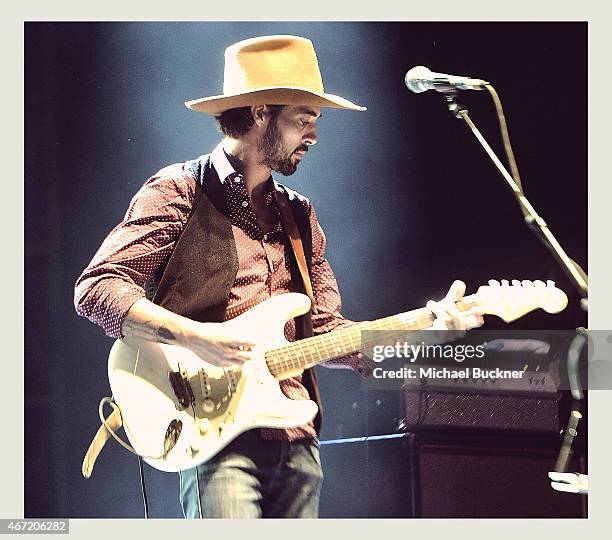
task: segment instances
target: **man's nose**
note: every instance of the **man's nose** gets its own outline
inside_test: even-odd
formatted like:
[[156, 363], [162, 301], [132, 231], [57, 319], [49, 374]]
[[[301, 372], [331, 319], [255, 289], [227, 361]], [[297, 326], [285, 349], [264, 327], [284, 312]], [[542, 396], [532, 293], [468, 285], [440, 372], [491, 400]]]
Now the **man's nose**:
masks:
[[304, 143], [308, 145], [314, 145], [316, 144], [318, 139], [317, 136], [317, 130], [316, 126], [312, 126], [309, 131], [305, 134], [304, 139]]

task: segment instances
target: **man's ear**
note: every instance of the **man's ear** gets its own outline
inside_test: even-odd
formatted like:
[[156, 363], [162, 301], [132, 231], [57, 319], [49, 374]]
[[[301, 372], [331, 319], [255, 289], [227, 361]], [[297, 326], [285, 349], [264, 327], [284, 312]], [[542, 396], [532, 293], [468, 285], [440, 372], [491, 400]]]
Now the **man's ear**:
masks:
[[251, 107], [251, 112], [253, 116], [255, 124], [260, 126], [264, 123], [267, 116], [269, 112], [267, 109], [266, 105], [255, 105]]

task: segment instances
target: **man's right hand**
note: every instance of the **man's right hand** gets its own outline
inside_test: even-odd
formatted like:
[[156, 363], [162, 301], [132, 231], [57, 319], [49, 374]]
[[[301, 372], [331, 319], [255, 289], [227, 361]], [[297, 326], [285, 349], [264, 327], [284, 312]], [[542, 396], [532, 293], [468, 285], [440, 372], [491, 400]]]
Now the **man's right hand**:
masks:
[[223, 323], [195, 323], [183, 332], [179, 340], [179, 344], [189, 349], [207, 362], [220, 367], [240, 365], [253, 358], [253, 349], [256, 343], [244, 339], [236, 334], [229, 326]]
[[227, 323], [201, 323], [174, 313], [144, 298], [140, 298], [130, 308], [122, 323], [121, 329], [122, 337], [131, 337], [174, 345], [179, 345], [189, 349], [205, 361], [216, 366], [223, 367], [241, 365], [253, 357], [254, 342], [246, 340]]

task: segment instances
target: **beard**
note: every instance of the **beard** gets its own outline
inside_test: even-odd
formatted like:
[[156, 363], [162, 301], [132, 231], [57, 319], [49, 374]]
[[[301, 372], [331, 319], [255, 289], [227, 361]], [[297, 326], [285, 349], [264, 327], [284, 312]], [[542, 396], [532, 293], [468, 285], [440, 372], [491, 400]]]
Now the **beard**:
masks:
[[277, 125], [277, 119], [275, 116], [270, 122], [263, 136], [260, 146], [260, 150], [263, 155], [261, 163], [271, 169], [280, 173], [285, 176], [290, 176], [296, 172], [299, 160], [292, 162], [293, 153], [298, 150], [306, 152], [309, 151], [307, 145], [302, 145], [291, 151], [287, 149]]

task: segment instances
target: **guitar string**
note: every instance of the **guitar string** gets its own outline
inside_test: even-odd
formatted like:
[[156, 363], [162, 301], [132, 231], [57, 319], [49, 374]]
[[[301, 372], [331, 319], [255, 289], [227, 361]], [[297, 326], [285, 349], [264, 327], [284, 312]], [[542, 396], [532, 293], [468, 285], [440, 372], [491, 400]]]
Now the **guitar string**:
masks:
[[[435, 318], [432, 312], [426, 308], [419, 308], [408, 312], [387, 317], [374, 321], [367, 321], [348, 328], [339, 329], [330, 333], [315, 336], [289, 343], [285, 346], [270, 350], [265, 352], [264, 356], [267, 367], [275, 377], [283, 376], [288, 377], [289, 372], [297, 370], [302, 371], [308, 367], [313, 366], [322, 362], [357, 352], [362, 348], [362, 332], [375, 330], [402, 332], [425, 329], [431, 325]], [[478, 304], [478, 294], [466, 296], [456, 302], [456, 307], [463, 312]]]
[[[300, 340], [280, 348], [266, 352], [266, 361], [271, 372], [281, 375], [293, 369], [304, 369], [311, 360], [315, 363], [353, 353], [360, 349], [359, 345], [362, 340], [361, 333], [365, 330], [376, 330], [404, 332], [410, 330], [417, 330], [426, 328], [432, 324], [434, 318], [430, 311], [425, 315], [414, 315], [415, 312], [424, 311], [426, 307], [405, 314], [391, 316], [377, 321], [360, 324], [353, 327], [338, 330], [333, 334], [325, 334]], [[405, 319], [409, 313], [410, 317]], [[323, 349], [325, 354], [321, 355]]]
[[[361, 333], [365, 330], [390, 330], [402, 331], [424, 329], [431, 325], [435, 318], [432, 312], [426, 308], [420, 308], [415, 310], [370, 322], [365, 322], [352, 327], [338, 330], [332, 333], [315, 336], [293, 342], [277, 349], [270, 350], [265, 353], [265, 361], [271, 373], [275, 376], [288, 376], [288, 372], [295, 370], [301, 371], [312, 365], [360, 351]], [[455, 305], [460, 311], [465, 311], [478, 304], [478, 294], [463, 297]], [[334, 354], [330, 354], [329, 347], [333, 348]], [[425, 311], [427, 315], [418, 315]], [[325, 354], [320, 354], [324, 348]], [[394, 327], [401, 326], [401, 330]]]
[[[362, 342], [362, 331], [383, 331], [401, 333], [413, 330], [421, 330], [430, 327], [435, 318], [427, 308], [420, 308], [404, 313], [390, 316], [374, 321], [367, 321], [348, 328], [339, 329], [331, 333], [319, 335], [296, 341], [282, 347], [265, 352], [265, 360], [269, 370], [275, 376], [282, 376], [293, 370], [303, 370], [310, 364], [315, 365], [323, 361], [344, 356], [358, 351]], [[464, 297], [463, 304], [459, 308], [465, 310], [471, 307], [466, 301], [470, 297]], [[324, 351], [323, 356], [319, 351]], [[194, 379], [198, 378], [197, 374]]]
[[[420, 308], [408, 312], [383, 318], [376, 321], [367, 322], [348, 328], [340, 329], [332, 334], [326, 334], [311, 337], [293, 342], [288, 345], [266, 352], [265, 356], [267, 365], [271, 373], [275, 376], [286, 375], [293, 370], [303, 370], [310, 364], [315, 365], [322, 362], [357, 352], [362, 347], [356, 346], [362, 342], [361, 333], [365, 330], [378, 330], [404, 332], [410, 330], [417, 330], [429, 328], [435, 319], [431, 311], [426, 308]], [[469, 295], [456, 303], [457, 308], [463, 311], [468, 310], [477, 303], [477, 295]], [[326, 354], [321, 355], [320, 351], [324, 349]], [[334, 353], [330, 354], [330, 347], [333, 348]], [[397, 326], [403, 327], [399, 330]]]

